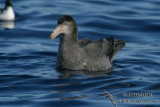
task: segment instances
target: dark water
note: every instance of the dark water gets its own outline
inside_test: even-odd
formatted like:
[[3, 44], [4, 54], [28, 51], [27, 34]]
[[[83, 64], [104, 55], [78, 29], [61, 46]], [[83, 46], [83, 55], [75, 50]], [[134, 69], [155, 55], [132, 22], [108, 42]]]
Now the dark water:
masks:
[[[109, 98], [107, 98], [103, 91], [107, 92], [113, 96], [117, 97], [113, 99], [118, 107], [160, 107], [160, 11], [160, 0], [100, 0], [94, 1], [88, 0], [70, 0], [66, 1], [54, 0], [13, 0], [16, 17], [14, 24], [14, 29], [6, 30], [2, 26], [6, 25], [1, 23], [0, 34], [0, 106], [3, 107], [83, 107], [114, 107]], [[126, 41], [126, 45], [117, 55], [113, 63], [113, 69], [111, 73], [101, 72], [93, 72], [75, 71], [77, 72], [69, 71], [62, 72], [55, 70], [55, 66], [59, 40], [59, 36], [52, 42], [49, 37], [51, 32], [55, 27], [58, 19], [58, 17], [63, 14], [71, 14], [76, 20], [79, 27], [79, 39], [86, 37], [94, 40], [111, 36]], [[123, 102], [124, 99], [136, 101], [138, 102]], [[4, 0], [0, 0], [0, 6], [3, 7]], [[143, 102], [146, 101], [155, 101], [153, 102]]]

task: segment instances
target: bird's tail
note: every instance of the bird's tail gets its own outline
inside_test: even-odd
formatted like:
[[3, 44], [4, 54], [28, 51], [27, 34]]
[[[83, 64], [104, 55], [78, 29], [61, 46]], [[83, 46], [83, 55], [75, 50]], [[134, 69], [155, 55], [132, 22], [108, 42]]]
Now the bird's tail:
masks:
[[113, 60], [113, 59], [117, 52], [125, 46], [125, 44], [123, 40], [115, 39], [112, 37], [110, 37], [106, 39], [110, 41], [110, 50], [109, 57], [112, 62]]
[[114, 51], [114, 38], [112, 36], [106, 39], [108, 40], [110, 44], [110, 48], [109, 57], [110, 61], [111, 61]]

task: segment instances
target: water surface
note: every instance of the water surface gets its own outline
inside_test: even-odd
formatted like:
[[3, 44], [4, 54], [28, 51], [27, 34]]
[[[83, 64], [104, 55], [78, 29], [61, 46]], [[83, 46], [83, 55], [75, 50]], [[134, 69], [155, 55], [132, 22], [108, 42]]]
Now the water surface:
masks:
[[[14, 23], [9, 23], [13, 29], [7, 30], [3, 26], [8, 24], [2, 23], [0, 27], [0, 106], [5, 107], [83, 107], [114, 107], [109, 98], [107, 98], [103, 91], [105, 91], [116, 97], [114, 99], [117, 107], [160, 107], [160, 102], [149, 103], [143, 102], [131, 102], [129, 103], [125, 102], [121, 103], [117, 100], [129, 99], [127, 100], [140, 101], [140, 100], [151, 101], [160, 100], [160, 61], [159, 57], [160, 53], [160, 11], [160, 0], [134, 0], [130, 1], [122, 0], [99, 0], [95, 1], [87, 0], [71, 0], [67, 1], [53, 0], [13, 0], [15, 15], [16, 13], [16, 19]], [[126, 45], [117, 55], [113, 63], [113, 68], [112, 72], [107, 73], [107, 72], [63, 71], [63, 72], [55, 70], [56, 59], [60, 36], [53, 41], [51, 41], [49, 37], [51, 32], [56, 26], [57, 20], [61, 14], [68, 14], [73, 16], [78, 23], [79, 33], [79, 40], [86, 37], [95, 40], [112, 36], [115, 38], [121, 39], [125, 41]], [[129, 93], [149, 93], [153, 95], [151, 96], [127, 96]], [[4, 0], [0, 0], [0, 6], [3, 7]]]

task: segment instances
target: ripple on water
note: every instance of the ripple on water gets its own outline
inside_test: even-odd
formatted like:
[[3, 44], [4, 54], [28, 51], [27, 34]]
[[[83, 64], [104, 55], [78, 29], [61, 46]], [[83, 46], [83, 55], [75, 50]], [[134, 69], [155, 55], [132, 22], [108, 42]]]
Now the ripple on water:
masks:
[[[160, 53], [159, 48], [160, 34], [159, 30], [160, 26], [160, 11], [156, 11], [160, 9], [159, 0], [134, 0], [130, 1], [122, 0], [117, 1], [113, 0], [85, 1], [75, 1], [71, 0], [66, 2], [57, 0], [47, 2], [43, 0], [36, 1], [13, 0], [14, 4], [14, 10], [16, 15], [15, 28], [11, 30], [5, 30], [0, 28], [0, 81], [1, 85], [0, 90], [0, 105], [4, 107], [20, 107], [24, 106], [29, 107], [52, 107], [55, 105], [58, 107], [66, 106], [71, 107], [79, 106], [94, 107], [101, 106], [99, 107], [114, 106], [106, 96], [103, 91], [106, 91], [112, 95], [116, 96], [115, 101], [119, 99], [148, 100], [159, 100], [160, 84], [159, 85], [160, 70], [159, 66], [160, 64], [159, 57]], [[115, 38], [121, 39], [126, 42], [126, 46], [118, 53], [113, 62], [113, 69], [108, 71], [101, 72], [73, 71], [68, 70], [60, 71], [55, 69], [60, 35], [54, 41], [50, 41], [49, 35], [56, 26], [58, 18], [63, 14], [70, 14], [76, 19], [79, 29], [79, 39], [88, 38], [95, 40], [112, 36]], [[120, 103], [116, 102], [117, 106], [130, 107], [159, 107], [159, 103]], [[137, 97], [132, 98], [123, 96], [124, 93], [152, 93], [152, 97], [147, 98]]]

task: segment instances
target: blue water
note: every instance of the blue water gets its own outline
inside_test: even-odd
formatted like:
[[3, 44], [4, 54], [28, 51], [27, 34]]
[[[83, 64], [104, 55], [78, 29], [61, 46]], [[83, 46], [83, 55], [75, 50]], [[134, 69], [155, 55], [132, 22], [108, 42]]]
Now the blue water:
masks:
[[[107, 92], [113, 96], [115, 96], [114, 101], [118, 107], [160, 107], [160, 11], [160, 0], [103, 0], [70, 0], [66, 1], [56, 0], [13, 0], [15, 15], [16, 13], [16, 18], [15, 22], [9, 24], [13, 29], [7, 30], [3, 27], [8, 24], [0, 23], [0, 100], [0, 107], [83, 107], [115, 107], [103, 91]], [[112, 36], [116, 38], [124, 40], [126, 42], [126, 46], [117, 54], [113, 63], [113, 69], [111, 73], [101, 72], [71, 71], [57, 71], [55, 68], [57, 54], [59, 42], [59, 37], [52, 41], [49, 38], [50, 34], [55, 27], [58, 19], [61, 14], [68, 14], [73, 16], [78, 23], [79, 31], [79, 39], [88, 38], [95, 40]], [[122, 100], [124, 99], [132, 100], [140, 102], [120, 102], [117, 100]], [[0, 8], [4, 7], [4, 0], [0, 0]], [[148, 93], [153, 96], [137, 96], [143, 94]], [[151, 103], [143, 102], [139, 100], [156, 101]], [[128, 95], [132, 93], [137, 93], [138, 95], [130, 96]]]

